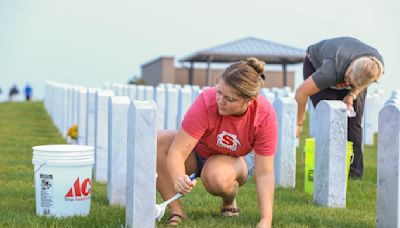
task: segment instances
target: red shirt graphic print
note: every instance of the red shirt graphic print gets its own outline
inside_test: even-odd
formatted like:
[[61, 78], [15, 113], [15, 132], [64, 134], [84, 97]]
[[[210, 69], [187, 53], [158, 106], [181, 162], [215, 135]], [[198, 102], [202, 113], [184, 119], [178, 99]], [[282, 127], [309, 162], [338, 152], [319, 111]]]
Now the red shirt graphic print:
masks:
[[232, 151], [236, 151], [238, 145], [241, 145], [239, 140], [237, 136], [233, 134], [231, 134], [225, 131], [222, 131], [221, 133], [217, 135], [217, 146], [219, 146], [222, 148], [226, 148]]

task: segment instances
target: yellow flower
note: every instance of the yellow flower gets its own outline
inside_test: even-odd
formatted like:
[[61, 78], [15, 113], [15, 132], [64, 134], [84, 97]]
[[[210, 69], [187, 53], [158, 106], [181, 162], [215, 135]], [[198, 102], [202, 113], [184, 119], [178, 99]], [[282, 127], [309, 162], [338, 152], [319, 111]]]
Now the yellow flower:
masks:
[[78, 137], [78, 126], [79, 125], [75, 124], [73, 125], [69, 128], [68, 133], [67, 135], [72, 139], [76, 140]]

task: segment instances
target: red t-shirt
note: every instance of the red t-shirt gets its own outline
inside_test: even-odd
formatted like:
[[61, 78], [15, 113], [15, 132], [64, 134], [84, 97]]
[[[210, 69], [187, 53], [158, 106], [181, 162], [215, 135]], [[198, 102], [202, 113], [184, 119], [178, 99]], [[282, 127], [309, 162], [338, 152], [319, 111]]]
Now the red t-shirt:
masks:
[[195, 148], [196, 152], [202, 157], [207, 158], [214, 154], [225, 154], [233, 156], [244, 156], [252, 150], [261, 155], [270, 156], [275, 153], [277, 146], [277, 121], [275, 111], [267, 99], [259, 95], [249, 106], [245, 114], [239, 117], [229, 116], [221, 116], [218, 112], [216, 97], [216, 88], [212, 87], [205, 90], [199, 95], [189, 109], [184, 118], [182, 124], [183, 130], [193, 137], [199, 140]]

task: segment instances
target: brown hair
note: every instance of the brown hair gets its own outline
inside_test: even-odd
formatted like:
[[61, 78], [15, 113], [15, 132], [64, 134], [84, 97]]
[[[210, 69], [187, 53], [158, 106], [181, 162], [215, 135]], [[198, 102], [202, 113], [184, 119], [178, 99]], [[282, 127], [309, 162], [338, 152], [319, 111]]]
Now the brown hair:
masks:
[[234, 89], [237, 93], [241, 97], [250, 99], [256, 97], [259, 93], [260, 90], [263, 85], [265, 77], [264, 74], [264, 69], [265, 63], [257, 58], [252, 57], [244, 61], [240, 61], [232, 64], [226, 69], [222, 75], [222, 79], [226, 85]]

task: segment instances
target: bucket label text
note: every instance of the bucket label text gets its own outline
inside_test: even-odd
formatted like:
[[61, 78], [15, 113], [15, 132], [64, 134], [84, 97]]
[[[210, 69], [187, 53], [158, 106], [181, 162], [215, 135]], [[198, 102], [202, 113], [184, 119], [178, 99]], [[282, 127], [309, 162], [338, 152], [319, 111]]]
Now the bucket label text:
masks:
[[40, 174], [40, 181], [41, 187], [40, 185], [41, 192], [40, 190], [41, 198], [41, 206], [43, 210], [43, 215], [49, 215], [51, 212], [53, 208], [53, 175], [47, 174]]

